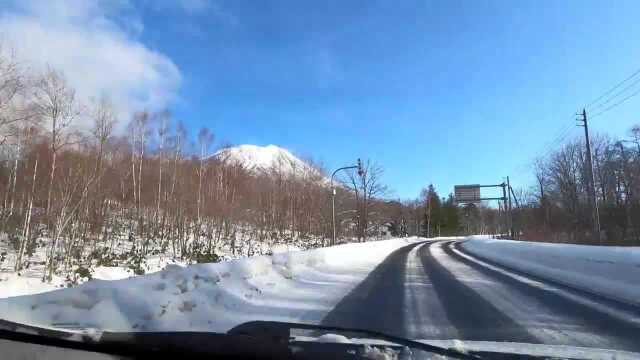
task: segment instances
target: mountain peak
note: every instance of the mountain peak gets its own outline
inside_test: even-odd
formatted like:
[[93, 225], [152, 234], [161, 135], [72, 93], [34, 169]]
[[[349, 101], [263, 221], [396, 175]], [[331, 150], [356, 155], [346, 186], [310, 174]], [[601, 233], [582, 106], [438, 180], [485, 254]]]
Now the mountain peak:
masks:
[[290, 174], [301, 171], [305, 173], [311, 171], [317, 171], [308, 164], [294, 155], [289, 150], [273, 144], [262, 146], [251, 144], [244, 144], [240, 145], [221, 149], [212, 156], [227, 162], [234, 162], [239, 163], [250, 169], [258, 171], [265, 171], [279, 167], [285, 173]]

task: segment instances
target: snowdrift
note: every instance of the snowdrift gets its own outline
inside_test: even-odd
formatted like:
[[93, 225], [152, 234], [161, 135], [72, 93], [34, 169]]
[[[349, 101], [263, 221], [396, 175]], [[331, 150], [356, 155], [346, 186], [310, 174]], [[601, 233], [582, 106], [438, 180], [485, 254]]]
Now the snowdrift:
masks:
[[236, 325], [251, 320], [273, 320], [318, 323], [334, 305], [373, 270], [391, 252], [407, 244], [423, 240], [418, 238], [406, 238], [344, 245], [306, 251], [288, 252], [218, 263], [193, 265], [186, 267], [170, 264], [163, 270], [155, 273], [122, 280], [93, 280], [74, 288], [57, 290], [33, 295], [0, 299], [0, 318], [12, 321], [46, 327], [62, 327], [70, 329], [96, 329], [118, 331], [205, 331], [224, 332]]
[[472, 255], [487, 259], [511, 268], [518, 270], [543, 278], [630, 304], [640, 305], [640, 247], [606, 247], [585, 245], [559, 244], [505, 240], [489, 239], [485, 237], [471, 237], [462, 243], [462, 247]]

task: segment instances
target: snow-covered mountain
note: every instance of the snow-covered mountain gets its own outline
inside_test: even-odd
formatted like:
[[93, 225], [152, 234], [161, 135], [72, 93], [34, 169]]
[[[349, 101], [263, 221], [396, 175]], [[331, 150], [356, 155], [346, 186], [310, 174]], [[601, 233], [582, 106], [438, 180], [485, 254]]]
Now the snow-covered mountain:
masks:
[[222, 149], [213, 154], [213, 157], [226, 162], [234, 162], [239, 163], [250, 169], [257, 171], [267, 171], [274, 168], [280, 168], [285, 174], [316, 174], [317, 170], [312, 167], [304, 161], [300, 159], [284, 148], [274, 145], [260, 146], [247, 144], [230, 147]]

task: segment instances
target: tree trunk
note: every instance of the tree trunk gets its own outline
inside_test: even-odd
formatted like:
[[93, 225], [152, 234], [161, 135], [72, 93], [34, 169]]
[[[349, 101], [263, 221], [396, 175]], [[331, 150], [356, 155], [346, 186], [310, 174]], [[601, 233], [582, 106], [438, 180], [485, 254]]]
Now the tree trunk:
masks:
[[31, 217], [33, 206], [33, 200], [35, 189], [37, 169], [38, 160], [36, 156], [33, 173], [32, 182], [32, 188], [28, 198], [28, 202], [27, 213], [25, 219], [22, 235], [22, 239], [16, 259], [15, 270], [17, 271], [21, 270], [22, 266], [22, 260], [30, 237]]

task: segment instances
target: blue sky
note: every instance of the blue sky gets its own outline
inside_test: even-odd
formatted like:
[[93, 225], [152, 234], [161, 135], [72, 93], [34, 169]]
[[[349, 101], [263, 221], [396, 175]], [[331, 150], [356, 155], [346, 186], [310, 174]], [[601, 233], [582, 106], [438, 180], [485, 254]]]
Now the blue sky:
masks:
[[[167, 1], [130, 2], [114, 23], [127, 29], [124, 33], [150, 52], [162, 55], [178, 69], [180, 79], [170, 106], [175, 117], [185, 122], [193, 134], [203, 125], [212, 129], [219, 144], [276, 144], [323, 162], [329, 169], [352, 163], [358, 157], [369, 158], [385, 167], [384, 180], [399, 198], [416, 197], [422, 187], [432, 182], [443, 196], [457, 183], [496, 183], [509, 174], [516, 186], [527, 186], [532, 178], [526, 166], [568, 124], [573, 124], [573, 113], [640, 67], [640, 28], [637, 24], [640, 3], [636, 1], [241, 1]], [[630, 126], [640, 122], [639, 96], [593, 120], [591, 130], [623, 137]], [[575, 127], [570, 133], [577, 137], [583, 129]]]

